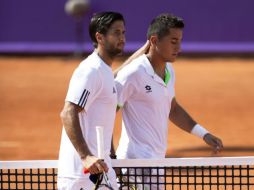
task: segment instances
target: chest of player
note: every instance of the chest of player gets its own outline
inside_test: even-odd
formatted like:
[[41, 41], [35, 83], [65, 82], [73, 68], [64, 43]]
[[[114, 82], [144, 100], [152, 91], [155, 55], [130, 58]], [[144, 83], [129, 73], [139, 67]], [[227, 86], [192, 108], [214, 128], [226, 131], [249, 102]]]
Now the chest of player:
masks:
[[114, 81], [113, 75], [105, 72], [101, 74], [101, 78], [102, 76], [99, 89], [97, 93], [98, 93], [98, 98], [97, 96], [98, 101], [106, 103], [116, 104], [117, 100], [117, 93]]
[[148, 75], [144, 75], [137, 80], [136, 91], [139, 93], [135, 93], [136, 95], [135, 99], [139, 101], [143, 101], [149, 103], [149, 104], [160, 105], [166, 104], [170, 103], [172, 99], [174, 96], [174, 84], [169, 80], [166, 84], [160, 77], [156, 75], [152, 76]]

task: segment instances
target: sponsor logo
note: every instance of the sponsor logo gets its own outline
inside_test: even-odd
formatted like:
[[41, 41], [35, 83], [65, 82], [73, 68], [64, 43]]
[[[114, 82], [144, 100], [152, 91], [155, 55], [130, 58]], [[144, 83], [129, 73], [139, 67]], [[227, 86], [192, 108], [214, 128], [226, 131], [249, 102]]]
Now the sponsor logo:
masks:
[[146, 92], [147, 93], [152, 92], [152, 90], [151, 86], [147, 85], [145, 86]]

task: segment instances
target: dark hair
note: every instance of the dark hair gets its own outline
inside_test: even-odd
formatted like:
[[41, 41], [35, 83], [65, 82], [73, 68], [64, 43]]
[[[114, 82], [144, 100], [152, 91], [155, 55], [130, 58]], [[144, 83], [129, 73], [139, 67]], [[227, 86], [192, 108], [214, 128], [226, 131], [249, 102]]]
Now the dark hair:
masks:
[[169, 34], [171, 28], [180, 28], [180, 29], [184, 28], [184, 22], [182, 18], [175, 16], [172, 14], [168, 13], [164, 13], [162, 14], [161, 14], [152, 20], [152, 22], [151, 22], [147, 32], [147, 38], [149, 39], [152, 35], [156, 34], [158, 37], [158, 39], [160, 39]]
[[108, 31], [110, 27], [114, 22], [119, 20], [125, 22], [123, 17], [122, 14], [115, 12], [102, 12], [94, 14], [92, 18], [91, 19], [89, 26], [89, 31], [90, 37], [93, 42], [94, 47], [96, 48], [98, 44], [98, 43], [95, 36], [96, 32], [98, 32], [105, 35]]

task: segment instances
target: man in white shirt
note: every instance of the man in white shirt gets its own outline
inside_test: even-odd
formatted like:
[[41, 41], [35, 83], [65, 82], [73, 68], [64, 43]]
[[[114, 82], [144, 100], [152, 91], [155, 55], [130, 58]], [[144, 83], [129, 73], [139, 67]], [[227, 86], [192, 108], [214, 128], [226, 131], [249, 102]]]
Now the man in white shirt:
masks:
[[[168, 123], [169, 119], [177, 126], [186, 131], [200, 137], [217, 152], [223, 148], [222, 141], [210, 133], [193, 119], [180, 105], [177, 101], [175, 95], [175, 76], [173, 68], [170, 62], [174, 62], [180, 50], [182, 38], [182, 32], [184, 24], [182, 19], [170, 14], [161, 14], [152, 21], [149, 27], [147, 35], [150, 45], [148, 53], [140, 56], [135, 59], [128, 65], [119, 71], [115, 80], [118, 96], [118, 106], [122, 108], [123, 125], [119, 145], [117, 149], [117, 158], [137, 159], [148, 158], [164, 158], [166, 153], [167, 145]], [[164, 189], [163, 185], [159, 187], [153, 185], [152, 189]]]
[[[94, 15], [91, 20], [89, 27], [89, 32], [95, 48], [94, 52], [81, 62], [74, 72], [71, 79], [64, 106], [61, 116], [63, 127], [60, 150], [59, 156], [58, 179], [58, 189], [62, 190], [77, 189], [93, 189], [94, 185], [89, 179], [90, 174], [96, 174], [103, 172], [107, 172], [111, 183], [114, 189], [118, 189], [117, 186], [115, 173], [111, 166], [110, 158], [111, 140], [115, 117], [115, 111], [117, 104], [117, 98], [114, 77], [111, 67], [113, 61], [116, 56], [122, 53], [125, 42], [125, 24], [123, 16], [119, 13], [113, 12], [102, 12]], [[102, 126], [104, 129], [104, 145], [105, 159], [101, 160], [97, 156], [96, 131], [96, 126]], [[88, 170], [89, 174], [83, 174], [84, 168]]]

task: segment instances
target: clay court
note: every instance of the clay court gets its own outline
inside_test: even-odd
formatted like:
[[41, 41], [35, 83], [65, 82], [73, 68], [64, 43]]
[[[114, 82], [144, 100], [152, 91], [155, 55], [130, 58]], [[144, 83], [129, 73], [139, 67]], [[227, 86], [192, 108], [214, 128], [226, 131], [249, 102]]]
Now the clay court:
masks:
[[[254, 142], [253, 138], [254, 130], [254, 124], [253, 120], [254, 112], [254, 58], [245, 59], [232, 57], [196, 58], [180, 57], [174, 65], [176, 76], [176, 96], [178, 101], [197, 121], [222, 139], [225, 147], [223, 152], [214, 155], [203, 141], [182, 131], [170, 124], [167, 157], [228, 156], [247, 156], [254, 155]], [[61, 132], [62, 127], [59, 115], [63, 105], [70, 77], [76, 66], [79, 64], [80, 60], [63, 57], [51, 57], [47, 56], [33, 57], [12, 57], [2, 56], [0, 59], [0, 94], [1, 98], [0, 115], [0, 160], [57, 159]], [[117, 147], [120, 132], [121, 114], [117, 114], [114, 135], [114, 143]], [[113, 65], [115, 67], [120, 63], [117, 63]]]

